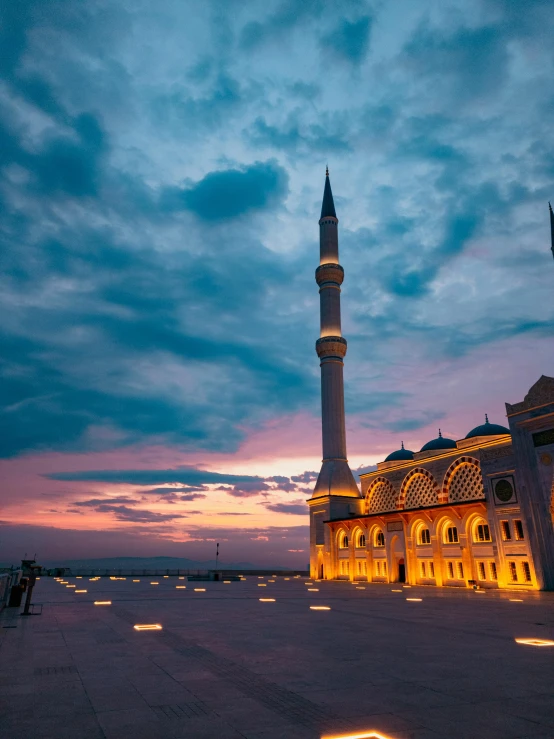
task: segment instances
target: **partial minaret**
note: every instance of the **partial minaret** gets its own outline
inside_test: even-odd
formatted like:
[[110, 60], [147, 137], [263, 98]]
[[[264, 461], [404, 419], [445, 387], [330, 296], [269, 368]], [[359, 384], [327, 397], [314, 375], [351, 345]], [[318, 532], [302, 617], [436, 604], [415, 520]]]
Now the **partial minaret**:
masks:
[[552, 255], [554, 258], [554, 214], [552, 211], [552, 207], [549, 202], [548, 205], [548, 209], [550, 212], [550, 247], [552, 250]]
[[347, 343], [341, 332], [340, 297], [344, 271], [339, 263], [338, 246], [338, 224], [329, 177], [327, 169], [320, 221], [320, 264], [315, 273], [320, 295], [320, 337], [316, 343], [316, 350], [320, 359], [321, 379], [323, 460], [321, 470], [310, 502], [311, 552], [311, 577], [333, 577], [331, 561], [326, 554], [331, 551], [330, 545], [324, 546], [324, 540], [329, 536], [328, 527], [323, 525], [323, 520], [357, 514], [360, 510], [361, 496], [348, 464], [346, 448], [343, 371], [343, 361], [347, 348]]

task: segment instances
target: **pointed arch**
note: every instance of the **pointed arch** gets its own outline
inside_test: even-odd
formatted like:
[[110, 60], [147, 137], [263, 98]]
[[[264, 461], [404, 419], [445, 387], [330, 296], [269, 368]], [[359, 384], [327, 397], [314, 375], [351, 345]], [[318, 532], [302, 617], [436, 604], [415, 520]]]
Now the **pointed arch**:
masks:
[[364, 510], [365, 514], [386, 512], [395, 510], [397, 506], [396, 504], [397, 494], [390, 481], [383, 477], [377, 477], [370, 486], [366, 494]]
[[442, 489], [440, 502], [444, 503], [471, 500], [480, 500], [485, 498], [485, 495], [480, 465], [478, 460], [472, 457], [466, 456], [462, 456], [454, 461], [448, 469], [445, 475]]
[[439, 488], [432, 474], [424, 468], [415, 468], [407, 474], [402, 483], [398, 504], [398, 508], [404, 509], [430, 506], [435, 505], [439, 502]]

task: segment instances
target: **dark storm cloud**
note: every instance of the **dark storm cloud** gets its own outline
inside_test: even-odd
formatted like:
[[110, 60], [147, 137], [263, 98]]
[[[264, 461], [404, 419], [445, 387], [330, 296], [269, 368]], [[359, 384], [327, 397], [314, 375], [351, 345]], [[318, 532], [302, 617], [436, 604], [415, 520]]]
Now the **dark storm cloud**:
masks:
[[[547, 271], [550, 257], [546, 203], [554, 188], [552, 125], [553, 18], [548, 2], [511, 3], [487, 0], [483, 14], [467, 3], [448, 0], [440, 10], [425, 2], [402, 24], [392, 4], [297, 2], [252, 3], [241, 13], [170, 1], [163, 13], [150, 14], [133, 4], [6, 2], [0, 27], [4, 87], [0, 98], [1, 220], [0, 454], [11, 457], [29, 451], [90, 451], [148, 442], [230, 452], [269, 420], [298, 411], [318, 414], [318, 380], [311, 339], [317, 334], [317, 292], [313, 283], [322, 170], [329, 156], [341, 228], [341, 259], [345, 265], [344, 308], [349, 340], [347, 405], [369, 428], [410, 429], [427, 418], [413, 400], [415, 366], [473, 356], [489, 344], [501, 349], [528, 336], [550, 342], [554, 333]], [[397, 345], [403, 342], [403, 357], [418, 354], [400, 373]], [[155, 479], [137, 485], [187, 484], [181, 478]], [[396, 387], [386, 386], [386, 367], [397, 367]], [[280, 483], [291, 493], [294, 481]]]
[[331, 50], [340, 58], [356, 65], [361, 63], [365, 58], [369, 49], [370, 36], [372, 20], [370, 16], [365, 16], [351, 22], [346, 18], [341, 20], [338, 25], [322, 38], [322, 47], [324, 51]]
[[186, 208], [205, 221], [212, 222], [224, 221], [251, 212], [270, 208], [281, 203], [288, 190], [288, 177], [285, 170], [274, 161], [257, 162], [249, 166], [238, 169], [231, 169], [208, 173], [202, 180], [184, 190], [168, 192], [165, 197], [166, 202], [171, 202], [173, 197], [175, 204], [180, 200]]

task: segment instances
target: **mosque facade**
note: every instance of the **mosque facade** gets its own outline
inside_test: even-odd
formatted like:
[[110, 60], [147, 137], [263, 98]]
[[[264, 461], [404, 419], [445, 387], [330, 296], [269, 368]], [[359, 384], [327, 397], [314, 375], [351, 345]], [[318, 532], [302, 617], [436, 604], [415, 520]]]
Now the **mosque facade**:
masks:
[[[320, 222], [320, 264], [315, 273], [320, 293], [320, 337], [316, 343], [321, 369], [323, 458], [321, 470], [310, 501], [310, 577], [321, 579], [336, 579], [435, 586], [554, 590], [554, 377], [542, 376], [519, 403], [506, 404], [507, 426], [491, 423], [488, 418], [459, 441], [439, 435], [416, 452], [401, 447], [377, 464], [377, 470], [361, 475], [361, 492], [356, 483], [347, 460], [344, 409], [343, 363], [348, 345], [341, 332], [340, 309], [340, 287], [345, 276], [338, 255], [338, 221], [327, 171]], [[554, 253], [554, 215], [550, 207], [553, 257]]]

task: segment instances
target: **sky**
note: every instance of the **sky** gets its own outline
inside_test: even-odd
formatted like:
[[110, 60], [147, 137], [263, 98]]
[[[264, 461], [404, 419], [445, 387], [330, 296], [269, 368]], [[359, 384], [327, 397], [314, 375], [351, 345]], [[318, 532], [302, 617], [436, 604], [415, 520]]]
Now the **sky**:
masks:
[[314, 346], [319, 330], [319, 296], [313, 273], [319, 261], [318, 228], [325, 168], [328, 163], [339, 222], [340, 260], [346, 271], [342, 294], [348, 453], [352, 469], [365, 470], [401, 445], [416, 451], [439, 433], [458, 440], [485, 419], [506, 424], [504, 402], [519, 402], [541, 374], [554, 375], [554, 277], [547, 203], [554, 198], [554, 16], [549, 0], [375, 0], [205, 0], [86, 0], [20, 0], [0, 8], [0, 403], [0, 561], [10, 562], [37, 551], [38, 559], [165, 555], [207, 560], [220, 542], [221, 561], [301, 567], [309, 560], [307, 504], [321, 461], [319, 366]]

